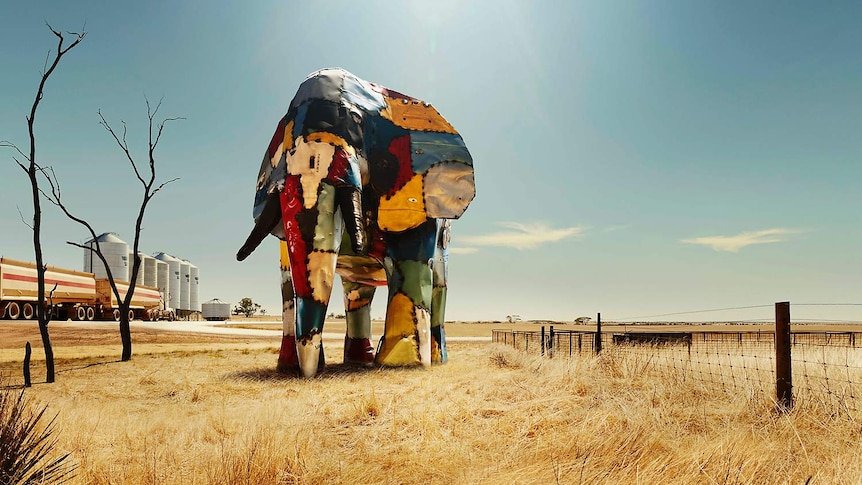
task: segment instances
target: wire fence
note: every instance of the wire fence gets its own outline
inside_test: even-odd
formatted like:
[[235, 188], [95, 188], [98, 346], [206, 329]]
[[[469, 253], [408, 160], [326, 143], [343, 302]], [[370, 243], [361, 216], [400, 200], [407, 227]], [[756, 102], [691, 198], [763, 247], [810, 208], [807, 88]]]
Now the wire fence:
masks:
[[791, 331], [788, 320], [787, 376], [783, 376], [781, 356], [776, 346], [776, 332], [767, 330], [739, 331], [730, 326], [726, 329], [703, 331], [680, 331], [670, 326], [640, 330], [635, 326], [604, 328], [598, 325], [596, 330], [561, 330], [552, 328], [535, 331], [493, 330], [492, 341], [526, 352], [541, 354], [551, 358], [604, 354], [613, 359], [638, 359], [646, 372], [665, 373], [672, 372], [683, 378], [707, 383], [710, 387], [734, 393], [742, 392], [759, 394], [773, 399], [785, 378], [788, 391], [792, 388], [792, 401], [806, 402], [855, 413], [862, 412], [862, 331], [802, 330]]

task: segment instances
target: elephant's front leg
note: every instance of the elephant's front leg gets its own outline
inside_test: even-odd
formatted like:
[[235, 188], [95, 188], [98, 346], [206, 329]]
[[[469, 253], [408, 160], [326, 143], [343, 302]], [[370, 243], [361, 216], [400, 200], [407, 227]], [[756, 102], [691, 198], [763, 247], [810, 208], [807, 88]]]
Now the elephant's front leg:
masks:
[[376, 287], [360, 283], [353, 282], [342, 278], [342, 283], [344, 291], [344, 300], [346, 323], [346, 332], [344, 346], [344, 362], [349, 364], [370, 365], [374, 360], [374, 350], [371, 344], [371, 318], [370, 314], [372, 301]]
[[384, 334], [380, 342], [375, 360], [378, 364], [388, 366], [431, 365], [432, 343], [430, 314], [432, 298], [432, 272], [430, 262], [434, 255], [437, 226], [435, 220], [430, 219], [418, 227], [401, 233], [386, 236], [387, 248], [387, 255], [384, 261], [389, 278], [389, 297]]
[[283, 328], [283, 336], [277, 366], [277, 371], [285, 373], [296, 372], [299, 368], [296, 345], [295, 309], [293, 284], [290, 272], [289, 256], [286, 243], [280, 240], [280, 261], [281, 283], [282, 300], [283, 304], [282, 312]]
[[343, 226], [341, 218], [336, 216], [336, 188], [326, 183], [320, 183], [315, 204], [309, 208], [303, 206], [298, 177], [288, 176], [281, 202], [295, 306], [295, 342], [298, 365], [304, 377], [313, 377], [325, 365], [322, 343], [322, 336], [326, 311], [331, 293], [337, 254], [340, 244]]

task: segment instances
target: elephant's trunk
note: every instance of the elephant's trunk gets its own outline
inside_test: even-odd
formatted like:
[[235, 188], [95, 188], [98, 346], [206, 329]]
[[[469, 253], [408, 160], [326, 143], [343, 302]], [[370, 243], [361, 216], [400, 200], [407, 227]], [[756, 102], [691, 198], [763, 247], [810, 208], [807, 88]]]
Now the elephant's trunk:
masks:
[[273, 192], [268, 195], [263, 209], [246, 241], [237, 253], [236, 257], [238, 261], [242, 261], [248, 257], [260, 244], [263, 240], [281, 220], [282, 217], [278, 192]]
[[342, 186], [337, 188], [337, 200], [345, 224], [345, 228], [349, 235], [353, 252], [357, 254], [364, 254], [366, 247], [366, 239], [364, 218], [361, 200], [361, 189], [351, 186]]

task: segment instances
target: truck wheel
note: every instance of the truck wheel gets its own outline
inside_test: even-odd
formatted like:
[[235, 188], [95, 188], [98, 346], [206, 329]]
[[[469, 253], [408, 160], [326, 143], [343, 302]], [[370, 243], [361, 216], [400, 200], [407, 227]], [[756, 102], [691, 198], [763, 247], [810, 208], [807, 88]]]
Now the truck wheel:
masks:
[[29, 320], [33, 319], [35, 312], [34, 306], [30, 303], [25, 303], [22, 308], [22, 314], [24, 319]]
[[114, 309], [112, 313], [112, 316], [115, 321], [119, 321], [120, 319], [120, 313], [119, 309]]
[[4, 319], [6, 315], [6, 303], [0, 303], [0, 319]]
[[135, 311], [130, 309], [128, 312], [129, 321], [131, 322], [132, 321], [135, 319]]
[[75, 308], [74, 312], [73, 319], [77, 321], [82, 321], [86, 319], [86, 308], [82, 306], [79, 306]]
[[12, 320], [17, 320], [20, 316], [20, 308], [17, 302], [9, 302], [6, 307], [6, 313], [8, 318]]
[[86, 310], [86, 319], [89, 321], [93, 321], [95, 318], [95, 310], [91, 307], [87, 307]]

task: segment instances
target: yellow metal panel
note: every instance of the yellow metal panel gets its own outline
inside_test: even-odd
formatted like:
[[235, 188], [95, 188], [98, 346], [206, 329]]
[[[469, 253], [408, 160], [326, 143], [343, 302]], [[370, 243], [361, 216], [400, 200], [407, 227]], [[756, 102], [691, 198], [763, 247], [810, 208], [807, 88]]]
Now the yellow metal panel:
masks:
[[281, 240], [279, 245], [280, 249], [280, 266], [282, 271], [288, 271], [290, 266], [288, 249], [286, 241]]
[[381, 115], [391, 121], [396, 125], [406, 129], [424, 131], [442, 132], [456, 134], [458, 133], [433, 106], [424, 102], [415, 100], [414, 101], [385, 97], [387, 107], [381, 110]]
[[294, 149], [293, 129], [294, 125], [294, 121], [292, 118], [285, 127], [284, 132], [282, 145], [284, 151], [288, 151]]
[[381, 230], [397, 232], [402, 231], [416, 227], [426, 220], [426, 215], [423, 197], [423, 182], [422, 175], [416, 174], [396, 194], [390, 197], [381, 197], [378, 209], [378, 224]]
[[415, 307], [410, 298], [403, 294], [397, 293], [392, 298], [387, 309], [386, 323], [382, 345], [376, 359], [378, 364], [383, 365], [396, 366], [420, 364], [420, 360], [416, 338]]
[[342, 148], [351, 155], [355, 154], [353, 148], [342, 138], [334, 134], [327, 132], [316, 132], [308, 135], [306, 138], [308, 142], [316, 142], [325, 143]]

